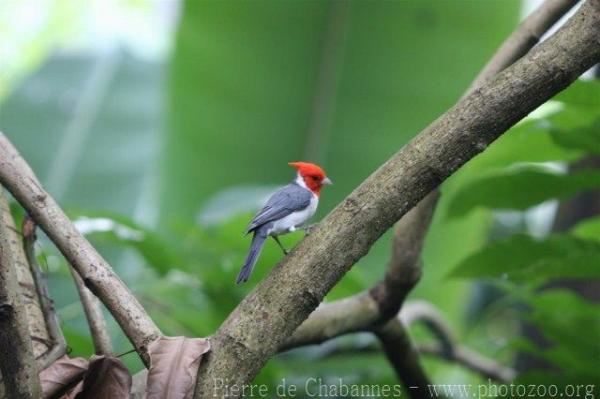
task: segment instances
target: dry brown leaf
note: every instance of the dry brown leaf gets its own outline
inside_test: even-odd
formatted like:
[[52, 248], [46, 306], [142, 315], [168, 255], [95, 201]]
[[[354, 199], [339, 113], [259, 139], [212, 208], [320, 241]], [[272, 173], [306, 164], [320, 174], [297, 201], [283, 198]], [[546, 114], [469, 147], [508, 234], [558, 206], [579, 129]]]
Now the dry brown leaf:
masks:
[[69, 394], [68, 398], [81, 399], [129, 399], [132, 382], [132, 377], [127, 368], [119, 358], [108, 356], [98, 356], [94, 355], [90, 360], [88, 369], [83, 379], [83, 383], [71, 392]]
[[88, 360], [80, 357], [74, 358], [70, 358], [65, 355], [57, 360], [47, 368], [40, 372], [40, 380], [43, 394], [45, 398], [52, 397], [64, 392], [75, 385], [80, 381], [87, 370], [89, 364]]
[[192, 397], [194, 389], [197, 371], [203, 354], [210, 350], [210, 344], [209, 340], [202, 338], [170, 337], [162, 337], [150, 343], [148, 350], [150, 357], [150, 367], [147, 380], [147, 399], [187, 399]]

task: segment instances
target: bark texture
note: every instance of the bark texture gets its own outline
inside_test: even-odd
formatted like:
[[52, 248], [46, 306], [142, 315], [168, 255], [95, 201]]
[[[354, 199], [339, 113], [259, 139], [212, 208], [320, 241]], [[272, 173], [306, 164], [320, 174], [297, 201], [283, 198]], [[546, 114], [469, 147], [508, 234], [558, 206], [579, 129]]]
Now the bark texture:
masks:
[[318, 305], [324, 296], [349, 268], [361, 258], [381, 235], [424, 197], [467, 161], [482, 151], [504, 132], [538, 106], [569, 85], [580, 75], [600, 60], [600, 0], [588, 0], [559, 31], [520, 60], [466, 96], [417, 136], [374, 173], [324, 219], [311, 235], [301, 242], [240, 304], [230, 315], [212, 339], [213, 350], [199, 369], [196, 397], [212, 397], [215, 378], [228, 378], [231, 385], [241, 385], [250, 382], [267, 360]]
[[148, 363], [147, 345], [162, 334], [133, 295], [103, 258], [74, 226], [57, 204], [45, 191], [30, 168], [6, 137], [0, 131], [0, 181], [13, 195], [48, 236], [82, 278], [88, 288], [105, 304], [146, 364]]
[[20, 399], [25, 398], [38, 399], [42, 395], [38, 375], [38, 368], [34, 356], [27, 314], [17, 276], [16, 255], [10, 250], [14, 247], [10, 242], [10, 228], [6, 222], [8, 219], [12, 220], [3, 188], [0, 185], [0, 316], [0, 369], [2, 373], [5, 395], [10, 398]]

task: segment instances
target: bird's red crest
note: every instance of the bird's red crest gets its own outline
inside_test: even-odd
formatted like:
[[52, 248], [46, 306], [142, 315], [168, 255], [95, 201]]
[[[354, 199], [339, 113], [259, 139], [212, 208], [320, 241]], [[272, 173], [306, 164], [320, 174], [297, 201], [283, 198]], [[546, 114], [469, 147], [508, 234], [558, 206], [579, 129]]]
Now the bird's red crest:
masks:
[[321, 187], [325, 184], [331, 184], [331, 181], [327, 177], [324, 170], [319, 166], [315, 164], [306, 162], [291, 162], [287, 164], [297, 169], [300, 175], [303, 178], [306, 185], [309, 189], [317, 195], [319, 195]]

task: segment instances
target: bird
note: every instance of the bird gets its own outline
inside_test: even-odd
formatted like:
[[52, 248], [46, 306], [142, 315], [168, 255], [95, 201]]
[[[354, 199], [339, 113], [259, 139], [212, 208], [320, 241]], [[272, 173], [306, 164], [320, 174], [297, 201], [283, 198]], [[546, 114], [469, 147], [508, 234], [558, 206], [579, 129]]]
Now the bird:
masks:
[[281, 243], [277, 236], [295, 231], [303, 226], [314, 214], [318, 205], [321, 188], [326, 185], [331, 185], [332, 182], [321, 167], [311, 162], [289, 162], [288, 165], [296, 169], [297, 173], [292, 182], [273, 193], [264, 206], [250, 222], [244, 234], [254, 233], [248, 254], [236, 280], [237, 284], [247, 281], [251, 274], [266, 240], [270, 236], [275, 240], [286, 256], [288, 252]]

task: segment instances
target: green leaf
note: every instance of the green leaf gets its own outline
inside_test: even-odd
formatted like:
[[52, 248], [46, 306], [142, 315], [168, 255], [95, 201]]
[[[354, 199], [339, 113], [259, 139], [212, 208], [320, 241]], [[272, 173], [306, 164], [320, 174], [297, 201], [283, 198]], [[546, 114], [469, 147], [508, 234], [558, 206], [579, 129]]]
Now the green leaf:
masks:
[[585, 108], [597, 113], [600, 112], [600, 82], [597, 80], [577, 80], [566, 90], [558, 94], [554, 99], [566, 104], [566, 105], [581, 108]]
[[184, 267], [185, 261], [179, 254], [178, 250], [169, 242], [156, 233], [144, 227], [127, 217], [106, 212], [76, 212], [70, 211], [69, 215], [74, 222], [79, 231], [88, 236], [99, 240], [132, 248], [140, 254], [147, 264], [161, 274], [167, 273], [171, 269]]
[[529, 236], [523, 235], [515, 235], [493, 243], [466, 258], [453, 269], [450, 276], [455, 277], [500, 279], [516, 283], [537, 285], [555, 278], [587, 278], [600, 277], [600, 242], [584, 240], [567, 235], [554, 235], [543, 241], [539, 241]]
[[452, 197], [449, 214], [452, 217], [459, 217], [478, 207], [498, 209], [516, 209], [523, 210], [547, 200], [554, 199], [561, 199], [586, 190], [600, 187], [600, 172], [590, 170], [564, 174], [553, 172], [546, 169], [530, 167], [526, 168], [514, 168], [498, 171], [470, 182], [461, 186], [459, 191]]
[[531, 313], [527, 314], [526, 318], [540, 329], [544, 337], [551, 342], [551, 348], [543, 352], [543, 356], [554, 363], [560, 368], [571, 371], [577, 370], [581, 373], [590, 375], [589, 369], [597, 369], [597, 363], [600, 356], [600, 347], [598, 343], [600, 336], [600, 323], [598, 323], [598, 314], [600, 314], [600, 306], [586, 301], [574, 293], [564, 290], [552, 290], [530, 296], [528, 303], [532, 308]]
[[571, 234], [576, 237], [583, 239], [594, 240], [600, 241], [600, 217], [594, 217], [585, 220], [581, 222], [574, 226], [571, 230]]
[[[553, 139], [556, 143], [564, 148], [579, 150], [595, 154], [600, 154], [600, 118], [596, 118], [595, 121], [588, 125], [567, 129], [559, 127], [554, 127], [550, 129], [551, 134]], [[600, 96], [600, 91], [597, 95]]]

